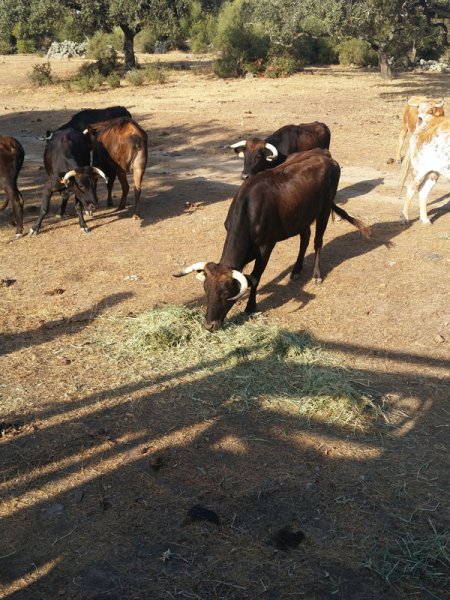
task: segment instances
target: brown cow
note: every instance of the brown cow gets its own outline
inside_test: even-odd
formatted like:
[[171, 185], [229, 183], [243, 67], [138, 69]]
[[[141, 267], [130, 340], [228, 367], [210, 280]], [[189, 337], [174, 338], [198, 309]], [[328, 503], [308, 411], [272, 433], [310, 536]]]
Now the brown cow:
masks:
[[[204, 275], [204, 287], [207, 298], [206, 330], [213, 331], [220, 327], [233, 304], [251, 288], [246, 310], [250, 314], [256, 312], [256, 293], [258, 285], [276, 243], [299, 234], [300, 238], [300, 250], [291, 274], [292, 279], [299, 277], [310, 238], [311, 224], [316, 221], [314, 245], [315, 251], [314, 277], [317, 283], [321, 283], [320, 256], [324, 233], [332, 210], [358, 228], [363, 236], [369, 237], [371, 231], [363, 223], [349, 215], [334, 203], [335, 196], [340, 176], [340, 166], [326, 150], [317, 149], [304, 153], [292, 154], [285, 163], [274, 169], [268, 170], [246, 180], [239, 189], [230, 206], [225, 223], [227, 233], [220, 262], [197, 262], [174, 275], [178, 277], [195, 271]], [[251, 275], [245, 276], [242, 272], [243, 267], [254, 259], [255, 263]]]
[[107, 202], [108, 206], [112, 206], [112, 189], [116, 176], [118, 177], [122, 188], [122, 196], [117, 210], [124, 210], [129, 189], [127, 178], [127, 172], [133, 171], [135, 190], [135, 205], [134, 218], [140, 218], [140, 201], [142, 182], [148, 159], [147, 134], [132, 118], [122, 117], [103, 122], [89, 125], [88, 130], [92, 136], [93, 156], [93, 165], [101, 169], [108, 178], [108, 198]]
[[397, 163], [401, 163], [401, 154], [404, 142], [408, 132], [412, 134], [416, 128], [418, 114], [428, 114], [436, 116], [444, 116], [444, 111], [443, 107], [444, 103], [444, 99], [433, 99], [422, 96], [412, 96], [404, 106], [402, 121], [402, 127], [398, 142], [398, 146], [396, 160]]
[[23, 198], [17, 186], [17, 181], [19, 173], [24, 161], [25, 152], [20, 142], [13, 137], [7, 136], [0, 136], [0, 185], [4, 190], [6, 195], [6, 199], [0, 206], [0, 211], [4, 211], [10, 201], [15, 219], [16, 231], [16, 238], [22, 237], [23, 233]]

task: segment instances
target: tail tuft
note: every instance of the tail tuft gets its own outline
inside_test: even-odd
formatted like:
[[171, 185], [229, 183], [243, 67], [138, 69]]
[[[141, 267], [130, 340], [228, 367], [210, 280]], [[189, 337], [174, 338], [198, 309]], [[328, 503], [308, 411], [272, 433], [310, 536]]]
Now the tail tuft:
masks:
[[337, 214], [342, 218], [346, 220], [351, 223], [354, 227], [358, 229], [362, 237], [367, 240], [371, 238], [371, 231], [370, 227], [362, 222], [362, 221], [351, 216], [344, 210], [335, 204], [333, 203], [332, 207], [333, 213]]

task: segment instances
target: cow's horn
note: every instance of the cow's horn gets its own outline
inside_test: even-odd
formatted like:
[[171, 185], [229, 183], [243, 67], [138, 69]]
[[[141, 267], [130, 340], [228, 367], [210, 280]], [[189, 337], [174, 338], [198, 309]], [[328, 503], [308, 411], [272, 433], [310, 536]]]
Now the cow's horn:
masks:
[[96, 173], [105, 180], [106, 183], [108, 183], [108, 179], [104, 172], [99, 169], [100, 168], [94, 167], [93, 166], [93, 171]]
[[436, 108], [442, 107], [444, 104], [444, 99], [441, 99], [435, 103], [434, 106]]
[[248, 282], [245, 276], [240, 272], [236, 270], [232, 270], [232, 277], [238, 281], [240, 285], [240, 289], [239, 293], [235, 296], [231, 298], [229, 298], [230, 301], [234, 301], [238, 300], [243, 297], [243, 295], [247, 292], [248, 288]]
[[76, 176], [76, 172], [75, 170], [71, 170], [64, 175], [63, 179], [63, 183], [66, 184], [67, 184], [67, 182], [71, 177]]
[[187, 267], [186, 267], [181, 271], [172, 275], [175, 277], [181, 277], [186, 275], [194, 271], [200, 272], [205, 270], [204, 269], [206, 264], [206, 261], [205, 261], [194, 263], [193, 264]]
[[266, 142], [265, 145], [266, 148], [271, 152], [272, 152], [272, 156], [268, 156], [267, 159], [267, 160], [272, 161], [278, 157], [278, 152], [276, 148], [271, 144]]
[[246, 145], [246, 141], [245, 140], [241, 140], [241, 141], [235, 143], [231, 145], [230, 144], [230, 148], [234, 148], [232, 149], [243, 147]]

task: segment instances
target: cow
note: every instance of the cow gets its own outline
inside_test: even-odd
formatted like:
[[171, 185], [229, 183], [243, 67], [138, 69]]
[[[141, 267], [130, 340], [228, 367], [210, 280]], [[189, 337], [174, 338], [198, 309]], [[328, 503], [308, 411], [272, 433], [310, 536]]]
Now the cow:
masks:
[[[300, 238], [300, 250], [290, 276], [294, 280], [300, 276], [306, 251], [309, 243], [312, 223], [316, 221], [314, 245], [315, 255], [313, 277], [317, 283], [321, 283], [320, 256], [324, 235], [331, 212], [336, 213], [354, 225], [366, 239], [370, 236], [370, 229], [360, 221], [352, 217], [341, 208], [335, 205], [334, 200], [340, 176], [340, 166], [326, 150], [316, 150], [291, 155], [283, 165], [247, 179], [239, 189], [231, 204], [225, 221], [226, 237], [220, 262], [197, 262], [174, 274], [177, 278], [196, 271], [203, 278], [207, 301], [207, 311], [204, 325], [207, 330], [213, 331], [221, 327], [226, 316], [233, 305], [250, 287], [250, 295], [244, 312], [252, 314], [257, 312], [256, 297], [257, 287], [276, 243], [299, 234]], [[251, 274], [246, 276], [242, 272], [244, 266], [254, 260], [255, 264]]]
[[282, 164], [290, 154], [317, 148], [328, 149], [330, 144], [330, 131], [327, 125], [316, 121], [297, 125], [289, 125], [283, 126], [265, 139], [254, 137], [234, 143], [230, 146], [244, 161], [244, 167], [240, 177], [244, 179], [259, 172]]
[[15, 237], [20, 238], [23, 234], [23, 198], [17, 186], [17, 182], [19, 173], [24, 161], [25, 153], [23, 148], [19, 141], [13, 137], [7, 136], [0, 136], [0, 187], [2, 187], [6, 195], [6, 199], [0, 206], [0, 211], [4, 211], [10, 201], [15, 220], [16, 232]]
[[90, 125], [86, 130], [91, 135], [93, 151], [93, 164], [105, 172], [108, 178], [108, 197], [107, 202], [108, 206], [112, 206], [112, 188], [117, 175], [121, 185], [122, 194], [118, 210], [125, 209], [129, 186], [127, 179], [127, 173], [132, 169], [135, 189], [135, 205], [134, 218], [140, 218], [140, 200], [143, 176], [146, 168], [148, 156], [147, 133], [132, 119], [125, 116], [115, 119]]
[[418, 124], [410, 140], [409, 149], [403, 164], [401, 180], [402, 189], [409, 174], [410, 180], [407, 188], [405, 201], [400, 217], [404, 225], [409, 223], [409, 207], [414, 195], [418, 192], [420, 221], [424, 224], [431, 224], [427, 214], [427, 198], [440, 176], [450, 179], [450, 119], [443, 116], [436, 117], [428, 113], [418, 115]]
[[404, 142], [408, 133], [412, 134], [416, 127], [418, 114], [430, 114], [436, 116], [444, 116], [444, 99], [433, 99], [422, 96], [413, 96], [406, 103], [403, 110], [401, 131], [399, 136], [397, 153], [396, 158], [396, 163], [401, 163], [401, 155]]
[[98, 207], [98, 203], [95, 191], [96, 180], [101, 177], [107, 182], [106, 175], [98, 168], [90, 166], [90, 141], [88, 136], [72, 128], [56, 130], [46, 144], [44, 152], [44, 165], [48, 176], [48, 180], [44, 187], [39, 217], [29, 232], [30, 237], [36, 235], [39, 231], [43, 220], [48, 212], [51, 196], [57, 192], [62, 192], [62, 199], [61, 214], [63, 214], [70, 193], [75, 193], [75, 203], [81, 231], [87, 233], [89, 230], [84, 219], [83, 211], [91, 211]]
[[[60, 126], [58, 130], [70, 128], [82, 132], [91, 124], [119, 117], [126, 117], [131, 118], [131, 114], [124, 106], [114, 106], [100, 109], [85, 109], [73, 115], [71, 119], [66, 123]], [[54, 132], [47, 130], [45, 139], [49, 139]]]

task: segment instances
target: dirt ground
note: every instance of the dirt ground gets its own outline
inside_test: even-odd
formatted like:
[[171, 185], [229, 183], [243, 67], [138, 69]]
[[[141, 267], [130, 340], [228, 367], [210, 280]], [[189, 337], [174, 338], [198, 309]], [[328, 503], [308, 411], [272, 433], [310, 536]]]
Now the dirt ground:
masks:
[[[26, 232], [36, 219], [45, 175], [42, 168], [43, 134], [83, 108], [123, 104], [149, 133], [149, 164], [144, 182], [142, 222], [131, 220], [131, 207], [123, 213], [103, 207], [90, 220], [91, 233], [81, 234], [70, 202], [68, 219], [56, 220], [57, 197], [38, 237], [15, 240], [8, 210], [0, 215], [0, 280], [15, 280], [0, 287], [1, 365], [0, 373], [2, 498], [0, 533], [0, 597], [21, 600], [82, 599], [313, 599], [445, 598], [448, 591], [412, 547], [425, 548], [427, 540], [448, 534], [449, 300], [449, 184], [440, 180], [429, 201], [430, 227], [418, 223], [418, 204], [412, 204], [410, 227], [400, 225], [399, 167], [394, 162], [404, 100], [414, 94], [449, 97], [450, 75], [410, 74], [385, 82], [373, 71], [313, 68], [288, 79], [217, 80], [209, 73], [207, 60], [172, 53], [161, 58], [170, 69], [166, 84], [102, 90], [84, 95], [59, 86], [31, 88], [25, 76], [39, 59], [32, 57], [0, 57], [0, 133], [20, 139], [27, 155], [19, 182], [24, 197]], [[372, 226], [373, 238], [365, 242], [346, 221], [329, 222], [322, 253], [323, 285], [313, 284], [310, 247], [301, 281], [289, 282], [288, 274], [298, 252], [296, 238], [277, 245], [263, 277], [258, 298], [263, 320], [291, 331], [305, 331], [340, 359], [352, 375], [382, 398], [388, 421], [368, 433], [314, 421], [307, 423], [281, 410], [229, 409], [212, 379], [201, 383], [211, 390], [208, 407], [177, 377], [129, 380], [129, 364], [116, 364], [92, 342], [110, 316], [134, 314], [164, 303], [203, 306], [202, 286], [193, 276], [175, 280], [170, 274], [195, 261], [220, 259], [227, 208], [240, 183], [241, 162], [226, 146], [254, 134], [268, 134], [286, 123], [324, 121], [331, 128], [331, 152], [343, 168], [337, 203]], [[279, 548], [273, 537], [284, 528], [305, 533], [296, 548]], [[215, 511], [221, 523], [189, 519], [188, 512], [196, 503]], [[53, 72], [65, 78], [81, 61], [52, 61]]]

